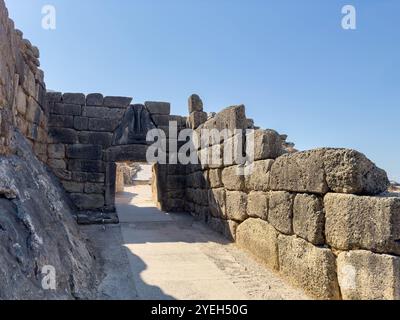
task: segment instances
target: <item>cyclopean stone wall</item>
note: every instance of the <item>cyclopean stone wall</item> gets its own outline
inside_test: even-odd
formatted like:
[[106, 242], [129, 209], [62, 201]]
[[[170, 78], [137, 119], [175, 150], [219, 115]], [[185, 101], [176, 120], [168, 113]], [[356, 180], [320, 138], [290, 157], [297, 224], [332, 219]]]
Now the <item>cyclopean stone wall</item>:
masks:
[[[386, 173], [357, 151], [344, 149], [320, 149], [296, 153], [292, 144], [285, 141], [286, 137], [272, 130], [257, 129], [255, 135], [255, 160], [253, 173], [247, 176], [239, 175], [241, 163], [224, 165], [223, 157], [227, 145], [219, 144], [208, 147], [209, 151], [219, 150], [222, 160], [216, 163], [187, 166], [185, 209], [231, 239], [265, 265], [285, 277], [294, 284], [303, 288], [313, 296], [323, 299], [400, 299], [400, 197], [385, 193], [389, 184]], [[193, 109], [193, 100], [200, 101], [197, 96], [189, 101], [190, 126], [199, 130], [206, 128], [246, 129], [253, 123], [246, 118], [243, 106], [231, 107], [207, 120], [202, 111], [201, 102]], [[200, 159], [204, 150], [198, 150]]]
[[[143, 105], [139, 104], [131, 105], [132, 98], [126, 97], [104, 97], [100, 94], [92, 94], [66, 93], [52, 92], [47, 94], [49, 114], [48, 164], [60, 180], [79, 211], [78, 217], [81, 222], [118, 222], [115, 213], [116, 175], [116, 163], [126, 161], [146, 162], [146, 153], [150, 143], [146, 141], [148, 131], [157, 128], [161, 129], [168, 134], [169, 121], [177, 121], [180, 129], [184, 127], [185, 123], [184, 118], [170, 115], [170, 104], [161, 102], [147, 102]], [[168, 189], [177, 187], [167, 183], [160, 189], [168, 195]], [[160, 196], [160, 207], [169, 211], [168, 206]], [[160, 184], [164, 181], [159, 178]]]
[[39, 59], [39, 52], [38, 48], [32, 45], [28, 40], [23, 38], [23, 33], [15, 29], [13, 21], [8, 18], [8, 12], [3, 1], [0, 1], [0, 118], [0, 154], [8, 154], [12, 151], [9, 149], [11, 133], [13, 127], [18, 127], [23, 135], [28, 139], [36, 154], [42, 161], [46, 162], [47, 118], [47, 110], [45, 98], [46, 91], [43, 71], [39, 69], [40, 64]]

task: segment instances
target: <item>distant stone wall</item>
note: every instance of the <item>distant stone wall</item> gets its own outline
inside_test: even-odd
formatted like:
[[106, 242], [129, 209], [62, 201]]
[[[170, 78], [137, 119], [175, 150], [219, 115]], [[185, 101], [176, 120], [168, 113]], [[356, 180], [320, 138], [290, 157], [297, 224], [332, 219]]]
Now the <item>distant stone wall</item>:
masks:
[[[185, 201], [185, 209], [220, 233], [235, 241], [241, 247], [253, 254], [259, 261], [316, 297], [323, 299], [400, 299], [400, 198], [385, 194], [389, 184], [386, 173], [357, 151], [344, 149], [320, 149], [303, 152], [294, 152], [293, 144], [285, 142], [286, 136], [271, 130], [257, 129], [255, 135], [255, 160], [253, 173], [247, 176], [239, 175], [240, 168], [244, 163], [225, 165], [223, 160], [224, 144], [209, 145], [208, 151], [218, 150], [221, 155], [221, 162], [187, 166]], [[199, 130], [203, 128], [216, 128], [245, 129], [253, 123], [246, 118], [243, 106], [231, 107], [207, 120], [200, 99], [196, 96], [189, 101], [190, 126]], [[204, 150], [198, 150], [200, 160]]]
[[40, 64], [39, 59], [39, 50], [27, 40], [23, 38], [22, 32], [14, 29], [14, 24], [12, 20], [8, 18], [8, 13], [3, 0], [0, 0], [0, 111], [0, 154], [6, 154], [14, 151], [10, 149], [10, 132], [12, 132], [12, 127], [18, 127], [24, 136], [28, 138], [36, 154], [42, 161], [46, 162], [47, 158], [46, 142], [47, 140], [47, 106], [45, 98], [46, 92], [43, 71], [39, 69]]
[[[185, 123], [184, 118], [170, 115], [170, 104], [161, 102], [147, 102], [143, 105], [139, 104], [131, 105], [132, 98], [126, 97], [104, 97], [100, 94], [64, 93], [53, 92], [47, 94], [49, 113], [48, 163], [62, 183], [67, 192], [85, 220], [97, 217], [96, 213], [101, 212], [100, 221], [116, 222], [115, 209], [116, 175], [116, 163], [125, 161], [138, 162], [146, 162], [146, 154], [149, 143], [145, 140], [149, 130], [159, 128], [168, 133], [169, 120], [177, 120], [182, 129]], [[161, 204], [163, 208], [168, 208], [165, 204]]]

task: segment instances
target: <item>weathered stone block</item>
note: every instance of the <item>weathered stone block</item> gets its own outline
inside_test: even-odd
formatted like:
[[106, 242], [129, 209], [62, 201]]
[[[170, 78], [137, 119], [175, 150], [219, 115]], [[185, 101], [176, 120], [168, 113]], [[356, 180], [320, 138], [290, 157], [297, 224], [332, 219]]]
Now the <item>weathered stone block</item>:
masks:
[[216, 115], [213, 119], [213, 127], [219, 130], [227, 129], [232, 131], [236, 129], [247, 129], [247, 119], [245, 113], [245, 105], [240, 105], [238, 106], [233, 106], [225, 109]]
[[104, 196], [95, 194], [91, 194], [73, 193], [74, 194], [70, 194], [70, 196], [75, 205], [81, 210], [91, 210], [100, 209], [104, 207]]
[[210, 169], [208, 178], [210, 187], [213, 188], [219, 188], [223, 187], [222, 178], [222, 170], [220, 169]]
[[188, 122], [188, 127], [192, 129], [196, 129], [201, 125], [206, 122], [208, 117], [206, 112], [199, 112], [197, 111], [190, 114], [187, 120]]
[[83, 117], [78, 116], [74, 117], [74, 128], [77, 130], [81, 131], [88, 130], [89, 124], [89, 119], [87, 117]]
[[74, 144], [76, 145], [71, 145], [67, 146], [66, 151], [67, 157], [70, 159], [78, 159], [97, 160], [101, 160], [102, 158], [102, 147], [99, 145], [88, 145]]
[[248, 217], [246, 209], [247, 205], [247, 196], [245, 193], [237, 191], [227, 191], [226, 196], [226, 214], [228, 218], [228, 219], [240, 222], [246, 220]]
[[53, 167], [53, 171], [56, 177], [58, 177], [60, 179], [68, 181], [72, 179], [72, 174], [71, 172], [64, 169], [54, 169]]
[[25, 115], [27, 107], [27, 98], [22, 88], [19, 85], [18, 90], [16, 102], [16, 106], [18, 111], [21, 115]]
[[387, 190], [389, 182], [386, 173], [382, 170], [378, 168], [362, 154], [354, 150], [340, 149], [317, 149], [315, 150], [295, 153], [282, 156], [277, 159], [272, 166], [270, 183], [273, 190], [281, 190], [306, 193], [317, 193], [324, 194], [331, 190], [335, 192], [373, 195], [381, 193]]
[[268, 220], [276, 229], [282, 233], [289, 235], [293, 234], [292, 219], [293, 221], [293, 209], [294, 195], [290, 193], [286, 192], [276, 192], [269, 192], [269, 203]]
[[385, 171], [376, 167], [366, 156], [354, 150], [340, 149], [336, 150], [332, 149], [327, 149], [324, 158], [324, 163], [327, 183], [330, 190], [340, 193], [349, 193], [363, 195], [376, 195], [381, 193], [387, 191], [389, 185], [389, 181]]
[[103, 194], [105, 190], [104, 184], [100, 183], [85, 183], [84, 188], [84, 192], [90, 194]]
[[97, 173], [79, 172], [72, 172], [72, 180], [78, 182], [85, 182], [100, 183], [104, 183], [105, 181], [105, 174], [103, 173]]
[[65, 146], [62, 144], [49, 144], [48, 147], [48, 154], [49, 158], [56, 159], [64, 159], [65, 157]]
[[221, 188], [217, 189], [212, 189], [208, 190], [208, 201], [210, 209], [210, 213], [215, 217], [220, 218], [225, 218], [226, 216], [226, 192], [224, 188]]
[[186, 177], [182, 175], [177, 176], [173, 175], [168, 175], [167, 178], [167, 185], [169, 190], [174, 190], [181, 189], [185, 188], [186, 184]]
[[331, 250], [317, 247], [311, 244], [306, 241], [295, 236], [288, 236], [280, 235], [278, 238], [279, 258], [280, 272], [289, 280], [294, 284], [302, 288], [309, 293], [319, 299], [340, 299], [340, 294], [336, 270], [336, 259]]
[[46, 95], [47, 100], [50, 102], [54, 103], [58, 103], [62, 101], [62, 93], [60, 92], [47, 92]]
[[93, 118], [98, 118], [110, 120], [121, 120], [124, 115], [126, 111], [125, 109], [116, 108], [112, 108], [96, 106], [84, 106], [82, 110], [82, 114], [84, 117]]
[[49, 127], [53, 127], [70, 128], [74, 128], [74, 117], [72, 116], [67, 116], [61, 115], [51, 114], [49, 118], [49, 124], [48, 122]]
[[171, 110], [171, 106], [170, 103], [164, 102], [145, 102], [145, 106], [148, 111], [152, 114], [165, 115], [170, 115]]
[[324, 199], [324, 203], [326, 214], [326, 221], [325, 230], [327, 243], [336, 249], [347, 250], [365, 249], [380, 253], [388, 253], [400, 255], [400, 198], [396, 197], [372, 197], [341, 194], [335, 194], [331, 193], [326, 195]]
[[148, 146], [146, 145], [125, 145], [123, 146], [118, 146], [109, 148], [104, 159], [109, 162], [134, 161], [141, 162], [146, 162], [146, 154]]
[[64, 115], [79, 116], [81, 115], [82, 109], [81, 105], [71, 104], [54, 103], [56, 104], [52, 105], [50, 112], [54, 114]]
[[42, 113], [42, 111], [38, 103], [31, 97], [29, 97], [28, 100], [28, 106], [26, 114], [26, 119], [31, 122], [39, 125]]
[[107, 119], [103, 119], [91, 118], [89, 120], [89, 130], [100, 132], [114, 132], [117, 127], [118, 127], [119, 123], [119, 121]]
[[262, 160], [260, 161], [255, 161], [252, 169], [250, 173], [245, 178], [246, 190], [264, 191], [269, 191], [270, 172], [272, 165], [274, 161], [272, 160]]
[[152, 115], [152, 119], [156, 126], [169, 126], [170, 119], [172, 121], [169, 115]]
[[222, 174], [222, 181], [224, 185], [227, 190], [242, 191], [245, 189], [245, 176], [241, 175], [241, 172], [238, 166], [233, 166], [223, 169]]
[[66, 162], [64, 160], [58, 159], [48, 159], [48, 165], [54, 169], [61, 169], [65, 170], [66, 168]]
[[304, 239], [316, 245], [323, 245], [325, 241], [324, 233], [325, 223], [325, 217], [322, 199], [314, 195], [302, 194], [297, 194], [295, 198], [293, 209], [293, 229], [295, 234]]
[[270, 268], [274, 270], [279, 270], [278, 249], [278, 232], [269, 224], [265, 221], [258, 219], [249, 218], [237, 227], [236, 237], [236, 241], [239, 246], [253, 254], [259, 261], [265, 264]]
[[284, 155], [275, 160], [271, 168], [270, 179], [270, 186], [271, 190], [280, 190], [305, 193], [316, 193], [323, 194], [327, 193], [329, 189], [325, 179], [325, 174], [323, 160], [324, 150], [319, 149], [316, 150]]
[[49, 136], [52, 141], [56, 143], [71, 144], [79, 143], [78, 142], [78, 136], [76, 131], [72, 129], [64, 128], [50, 128], [49, 131]]
[[64, 93], [62, 97], [62, 100], [64, 104], [70, 104], [81, 105], [85, 105], [86, 101], [85, 95], [81, 93]]
[[[270, 130], [255, 130], [250, 134], [248, 135], [247, 152], [249, 154], [254, 153], [254, 159], [256, 160], [275, 159], [285, 153], [283, 146], [283, 142], [280, 136], [276, 131]], [[254, 144], [250, 143], [250, 141], [254, 142]]]
[[84, 189], [84, 185], [85, 184], [71, 181], [62, 181], [62, 184], [67, 192], [72, 193], [83, 193]]
[[268, 194], [267, 194], [263, 192], [253, 191], [248, 195], [247, 214], [249, 216], [255, 218], [259, 218], [265, 220], [267, 220], [268, 212]]
[[101, 145], [105, 148], [111, 146], [113, 136], [112, 133], [102, 132], [98, 132], [83, 131], [79, 132], [79, 143], [82, 144], [88, 144]]
[[339, 284], [341, 289], [342, 296], [344, 300], [400, 300], [400, 258], [395, 256], [377, 254], [367, 251], [342, 252], [337, 259]]
[[200, 97], [196, 94], [194, 94], [189, 97], [188, 105], [189, 107], [189, 114], [193, 113], [194, 112], [203, 112], [203, 102]]
[[88, 94], [86, 98], [86, 105], [91, 106], [102, 106], [103, 104], [103, 95], [98, 93], [91, 93], [93, 94]]
[[105, 171], [105, 167], [103, 162], [102, 161], [92, 160], [69, 160], [68, 163], [68, 170], [71, 171], [79, 172], [100, 173], [104, 173]]
[[132, 100], [132, 98], [130, 97], [121, 97], [113, 96], [109, 96], [104, 98], [103, 105], [107, 107], [126, 108], [131, 104]]

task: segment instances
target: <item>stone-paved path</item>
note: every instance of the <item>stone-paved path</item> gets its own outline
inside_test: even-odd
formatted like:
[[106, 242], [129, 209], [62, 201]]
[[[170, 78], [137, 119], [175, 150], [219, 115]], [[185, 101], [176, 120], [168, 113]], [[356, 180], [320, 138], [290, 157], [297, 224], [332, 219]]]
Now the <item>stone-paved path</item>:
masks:
[[101, 286], [100, 298], [129, 299], [198, 299], [202, 300], [253, 299], [260, 300], [309, 299], [303, 292], [290, 286], [273, 273], [253, 260], [250, 256], [201, 223], [195, 221], [189, 214], [169, 214], [159, 211], [151, 201], [151, 191], [149, 186], [138, 186], [125, 189], [125, 192], [117, 196], [117, 209], [121, 222], [120, 226], [107, 226], [104, 232], [99, 231], [101, 227], [85, 227], [91, 238], [96, 237], [94, 243], [102, 253], [105, 263], [106, 277]]

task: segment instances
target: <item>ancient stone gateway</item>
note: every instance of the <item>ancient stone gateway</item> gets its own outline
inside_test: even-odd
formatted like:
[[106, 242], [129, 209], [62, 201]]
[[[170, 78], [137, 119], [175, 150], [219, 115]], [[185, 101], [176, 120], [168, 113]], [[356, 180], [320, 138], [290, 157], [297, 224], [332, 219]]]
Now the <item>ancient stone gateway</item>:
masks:
[[[203, 103], [198, 95], [189, 97], [189, 113], [187, 117], [170, 115], [170, 104], [162, 102], [147, 102], [143, 104], [132, 104], [132, 97], [104, 97], [100, 94], [85, 94], [47, 92], [42, 72], [39, 68], [39, 50], [23, 37], [8, 17], [4, 2], [0, 0], [0, 108], [0, 152], [2, 156], [22, 156], [14, 142], [16, 130], [39, 160], [48, 166], [61, 183], [75, 207], [76, 220], [81, 223], [118, 223], [115, 211], [115, 187], [116, 161], [145, 161], [149, 144], [146, 140], [147, 133], [154, 128], [163, 129], [168, 141], [179, 142], [169, 135], [169, 121], [178, 122], [178, 130], [189, 128], [198, 131], [205, 129], [254, 129], [254, 171], [249, 175], [237, 174], [245, 163], [225, 163], [224, 154], [231, 151], [229, 146], [230, 136], [196, 149], [200, 160], [211, 151], [219, 153], [219, 161], [185, 165], [179, 164], [156, 165], [154, 172], [155, 193], [159, 207], [163, 210], [191, 214], [226, 236], [253, 255], [256, 259], [317, 298], [328, 299], [400, 299], [400, 196], [387, 192], [389, 183], [386, 173], [377, 167], [364, 155], [354, 150], [328, 148], [299, 152], [276, 131], [259, 129], [246, 115], [244, 106], [232, 106], [216, 114], [208, 115], [203, 110]], [[8, 176], [7, 185], [2, 187], [2, 196], [21, 202], [19, 190], [12, 190], [12, 179]], [[249, 141], [244, 137], [242, 147], [247, 148]], [[51, 216], [51, 206], [47, 205], [47, 216]]]

